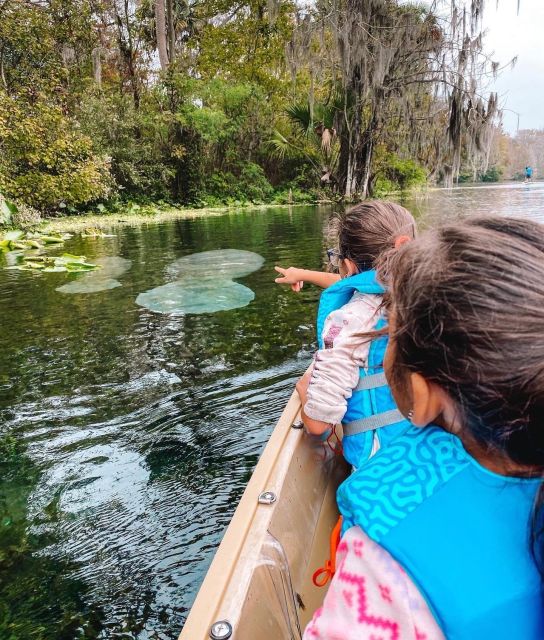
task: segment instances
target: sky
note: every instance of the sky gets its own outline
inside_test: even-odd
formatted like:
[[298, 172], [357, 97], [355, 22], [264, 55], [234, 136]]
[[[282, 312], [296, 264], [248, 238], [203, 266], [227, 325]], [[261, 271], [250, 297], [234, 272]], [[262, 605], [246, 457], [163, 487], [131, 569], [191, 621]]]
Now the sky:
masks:
[[498, 92], [505, 110], [503, 120], [503, 127], [508, 133], [516, 134], [519, 113], [519, 129], [544, 129], [544, 0], [521, 0], [519, 15], [517, 13], [517, 0], [499, 0], [497, 9], [495, 0], [487, 0], [484, 15], [484, 28], [486, 29], [485, 50], [490, 53], [494, 52], [492, 58], [504, 64], [517, 55], [518, 60], [514, 69], [504, 69], [492, 88]]

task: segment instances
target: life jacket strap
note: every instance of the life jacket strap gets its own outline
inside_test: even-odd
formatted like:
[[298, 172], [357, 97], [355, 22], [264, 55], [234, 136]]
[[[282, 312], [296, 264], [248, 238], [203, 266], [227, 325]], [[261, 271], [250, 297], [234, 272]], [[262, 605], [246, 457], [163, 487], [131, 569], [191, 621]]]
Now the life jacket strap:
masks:
[[384, 372], [363, 376], [360, 377], [357, 385], [353, 391], [368, 390], [377, 388], [388, 385]]
[[343, 432], [344, 436], [348, 436], [371, 431], [403, 421], [405, 418], [401, 412], [397, 409], [395, 409], [356, 420], [343, 424]]

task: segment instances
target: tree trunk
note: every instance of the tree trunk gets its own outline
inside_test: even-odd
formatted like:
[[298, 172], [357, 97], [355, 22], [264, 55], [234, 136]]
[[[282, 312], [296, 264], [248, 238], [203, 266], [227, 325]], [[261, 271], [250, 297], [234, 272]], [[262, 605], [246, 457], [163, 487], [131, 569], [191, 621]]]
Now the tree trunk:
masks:
[[374, 111], [373, 115], [363, 131], [362, 127], [363, 107], [361, 100], [357, 99], [351, 122], [347, 124], [348, 135], [343, 137], [341, 144], [339, 168], [340, 189], [346, 200], [352, 200], [356, 198], [366, 198], [369, 193], [374, 147], [374, 139], [379, 123]]
[[92, 52], [92, 61], [94, 81], [100, 90], [102, 86], [102, 78], [101, 55], [101, 47], [95, 47]]
[[155, 0], [155, 11], [156, 33], [157, 46], [158, 50], [161, 69], [167, 69], [169, 62], [167, 47], [166, 22], [165, 7], [165, 0]]
[[175, 38], [174, 19], [173, 4], [173, 0], [166, 0], [167, 22], [168, 48], [169, 62], [172, 63], [175, 58]]

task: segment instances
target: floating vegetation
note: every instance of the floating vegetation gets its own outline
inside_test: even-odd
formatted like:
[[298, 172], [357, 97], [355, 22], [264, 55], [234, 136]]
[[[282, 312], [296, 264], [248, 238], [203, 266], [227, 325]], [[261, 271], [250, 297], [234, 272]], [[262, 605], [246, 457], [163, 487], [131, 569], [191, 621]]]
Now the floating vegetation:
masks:
[[43, 255], [23, 256], [22, 261], [18, 264], [6, 267], [8, 269], [26, 271], [40, 271], [46, 273], [59, 273], [63, 272], [78, 273], [92, 271], [98, 268], [98, 265], [87, 262], [85, 256], [77, 256], [66, 253], [61, 256], [51, 256]]
[[9, 251], [33, 249], [41, 249], [48, 245], [52, 245], [63, 244], [65, 240], [72, 238], [71, 234], [50, 235], [40, 234], [30, 234], [20, 230], [14, 230], [6, 233], [0, 236], [0, 250], [5, 251]]
[[210, 313], [230, 310], [246, 306], [256, 297], [253, 291], [247, 287], [235, 282], [233, 278], [239, 278], [258, 270], [264, 262], [264, 258], [258, 254], [242, 250], [226, 249], [192, 254], [179, 259], [169, 265], [166, 270], [168, 276], [176, 278], [175, 281], [155, 288], [140, 294], [136, 300], [137, 304], [157, 313], [175, 315]]
[[121, 282], [116, 279], [131, 268], [131, 261], [118, 256], [111, 256], [97, 259], [96, 263], [100, 270], [84, 274], [73, 281], [58, 287], [56, 290], [63, 293], [69, 294], [94, 293], [122, 286]]
[[81, 234], [82, 237], [87, 238], [110, 238], [115, 237], [115, 235], [106, 233], [102, 230], [98, 228], [92, 227], [90, 228], [86, 228]]

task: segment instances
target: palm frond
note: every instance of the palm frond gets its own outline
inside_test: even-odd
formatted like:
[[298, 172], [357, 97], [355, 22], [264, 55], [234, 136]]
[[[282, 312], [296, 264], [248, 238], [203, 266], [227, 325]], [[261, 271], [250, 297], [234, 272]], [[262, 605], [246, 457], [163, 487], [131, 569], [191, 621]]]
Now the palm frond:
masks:
[[292, 123], [296, 125], [307, 135], [312, 131], [313, 125], [311, 110], [308, 104], [294, 104], [286, 109], [286, 113]]

